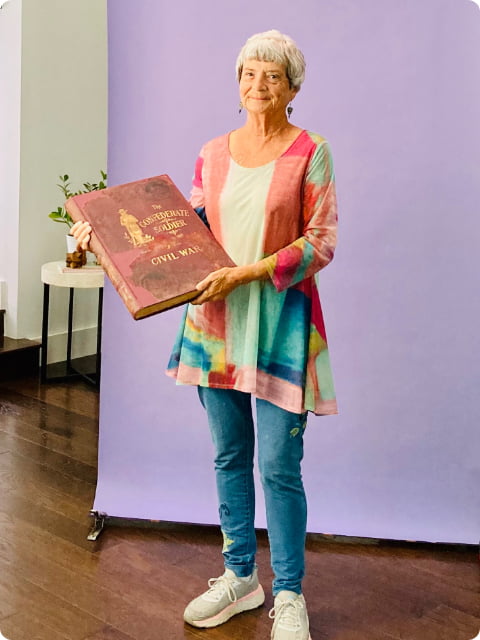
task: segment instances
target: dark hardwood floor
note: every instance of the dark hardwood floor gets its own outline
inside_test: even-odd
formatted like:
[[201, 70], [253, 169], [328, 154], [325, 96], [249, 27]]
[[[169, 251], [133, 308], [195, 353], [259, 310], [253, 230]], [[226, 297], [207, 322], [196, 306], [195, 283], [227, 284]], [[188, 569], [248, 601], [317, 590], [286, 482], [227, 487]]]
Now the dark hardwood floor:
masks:
[[[269, 593], [264, 607], [238, 616], [220, 628], [204, 631], [184, 626], [181, 615], [187, 601], [205, 589], [207, 579], [222, 572], [220, 552], [221, 538], [218, 528], [162, 523], [154, 528], [109, 526], [95, 543], [85, 539], [92, 523], [88, 515], [94, 496], [96, 473], [98, 391], [81, 381], [40, 386], [35, 378], [0, 383], [0, 630], [8, 640], [256, 640], [269, 639], [271, 623], [267, 615], [273, 601]], [[337, 540], [309, 535], [307, 553], [308, 574], [304, 587], [310, 614], [312, 640], [470, 640], [480, 632], [480, 618], [478, 549], [474, 548]], [[268, 587], [271, 579], [266, 534], [259, 531], [259, 564], [263, 584]]]

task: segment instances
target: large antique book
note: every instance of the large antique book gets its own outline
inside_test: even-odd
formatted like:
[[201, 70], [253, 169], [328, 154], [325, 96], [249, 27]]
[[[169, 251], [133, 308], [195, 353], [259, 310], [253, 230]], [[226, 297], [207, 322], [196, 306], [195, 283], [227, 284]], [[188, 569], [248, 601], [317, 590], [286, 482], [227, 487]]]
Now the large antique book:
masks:
[[74, 196], [64, 205], [74, 221], [84, 220], [90, 223], [93, 231], [89, 245], [135, 320], [143, 318], [190, 301], [198, 295], [195, 285], [211, 272], [225, 266], [235, 265], [172, 181], [166, 174]]

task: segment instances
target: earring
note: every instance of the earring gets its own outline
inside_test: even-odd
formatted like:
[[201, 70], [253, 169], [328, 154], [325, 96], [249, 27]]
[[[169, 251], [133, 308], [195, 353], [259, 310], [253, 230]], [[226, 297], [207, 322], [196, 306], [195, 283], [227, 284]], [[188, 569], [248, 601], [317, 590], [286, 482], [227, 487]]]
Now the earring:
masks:
[[240, 114], [242, 112], [243, 106], [242, 102], [240, 100], [239, 105], [239, 109], [238, 113]]
[[288, 118], [290, 118], [292, 111], [293, 113], [293, 108], [290, 103], [288, 107], [287, 108], [287, 114]]

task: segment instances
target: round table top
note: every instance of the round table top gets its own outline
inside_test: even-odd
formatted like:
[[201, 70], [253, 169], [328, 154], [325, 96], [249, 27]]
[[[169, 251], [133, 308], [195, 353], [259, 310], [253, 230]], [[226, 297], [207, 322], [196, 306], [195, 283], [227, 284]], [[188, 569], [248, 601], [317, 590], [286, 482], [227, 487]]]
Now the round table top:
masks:
[[45, 284], [62, 287], [89, 288], [100, 288], [104, 286], [104, 272], [102, 268], [97, 265], [87, 265], [83, 267], [74, 269], [66, 267], [65, 261], [57, 261], [44, 264], [41, 268], [41, 281]]

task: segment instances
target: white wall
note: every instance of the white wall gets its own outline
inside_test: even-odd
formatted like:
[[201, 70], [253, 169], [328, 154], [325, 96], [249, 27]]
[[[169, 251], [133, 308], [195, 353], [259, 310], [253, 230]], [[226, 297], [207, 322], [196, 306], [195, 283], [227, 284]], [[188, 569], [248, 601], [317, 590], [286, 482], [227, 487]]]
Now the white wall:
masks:
[[[40, 281], [40, 267], [45, 262], [64, 259], [66, 226], [52, 222], [47, 214], [62, 203], [62, 194], [56, 185], [60, 174], [68, 173], [72, 179], [72, 186], [79, 188], [84, 181], [96, 182], [100, 177], [100, 169], [106, 170], [107, 128], [107, 45], [105, 0], [23, 0], [21, 7], [21, 32], [18, 27], [13, 46], [18, 50], [21, 44], [21, 104], [11, 108], [10, 122], [20, 115], [20, 161], [16, 167], [18, 212], [18, 283], [13, 274], [6, 275], [7, 287], [17, 301], [9, 299], [7, 336], [38, 339], [41, 333], [43, 287]], [[96, 292], [78, 290], [76, 294], [74, 356], [95, 352]], [[51, 297], [49, 361], [64, 359], [64, 351], [67, 305], [67, 291], [54, 288]], [[12, 0], [0, 14], [0, 28], [3, 28], [3, 12], [19, 12], [19, 0]], [[10, 165], [10, 153], [0, 147], [0, 163]], [[6, 73], [2, 68], [11, 65], [11, 54], [1, 57], [2, 75]], [[16, 93], [20, 75], [18, 62], [16, 70]], [[4, 236], [5, 223], [2, 217], [0, 235]], [[10, 242], [8, 260], [12, 261]], [[18, 306], [18, 315], [11, 312]]]
[[5, 321], [6, 335], [14, 335], [17, 318], [19, 212], [20, 139], [21, 54], [21, 20], [22, 4], [21, 0], [12, 0], [0, 10], [0, 281], [5, 281], [2, 291], [2, 304], [7, 310]]

